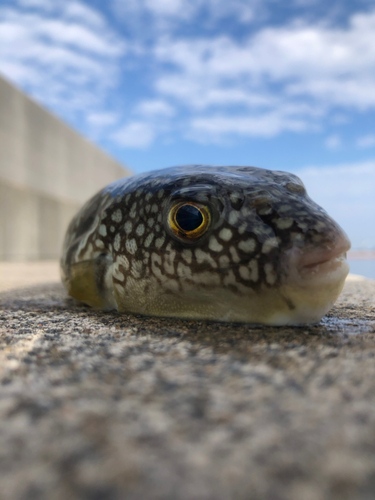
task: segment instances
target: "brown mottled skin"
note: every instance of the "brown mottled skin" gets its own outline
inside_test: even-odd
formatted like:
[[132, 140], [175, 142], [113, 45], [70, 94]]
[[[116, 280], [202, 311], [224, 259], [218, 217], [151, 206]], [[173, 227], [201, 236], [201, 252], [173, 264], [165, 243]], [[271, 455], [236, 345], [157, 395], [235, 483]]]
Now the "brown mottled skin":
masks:
[[[250, 167], [226, 167], [196, 165], [170, 168], [120, 180], [106, 187], [85, 204], [72, 221], [66, 235], [61, 262], [62, 279], [70, 295], [94, 307], [152, 315], [272, 324], [297, 324], [318, 321], [333, 304], [341, 290], [347, 270], [327, 281], [289, 281], [293, 272], [291, 254], [296, 251], [304, 255], [311, 250], [334, 248], [344, 233], [325, 211], [309, 198], [300, 179], [293, 174]], [[200, 204], [210, 213], [210, 224], [200, 238], [188, 240], [175, 233], [167, 219], [176, 203]]]

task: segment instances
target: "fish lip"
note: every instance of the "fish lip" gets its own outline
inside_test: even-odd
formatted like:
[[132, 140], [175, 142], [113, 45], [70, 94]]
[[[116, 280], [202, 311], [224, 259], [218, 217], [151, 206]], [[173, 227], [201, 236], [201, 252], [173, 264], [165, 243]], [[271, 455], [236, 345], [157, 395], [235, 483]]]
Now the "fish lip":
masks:
[[336, 269], [346, 262], [346, 253], [351, 247], [350, 241], [344, 236], [331, 247], [314, 249], [309, 251], [304, 251], [298, 260], [296, 267], [301, 278], [308, 278], [327, 273]]

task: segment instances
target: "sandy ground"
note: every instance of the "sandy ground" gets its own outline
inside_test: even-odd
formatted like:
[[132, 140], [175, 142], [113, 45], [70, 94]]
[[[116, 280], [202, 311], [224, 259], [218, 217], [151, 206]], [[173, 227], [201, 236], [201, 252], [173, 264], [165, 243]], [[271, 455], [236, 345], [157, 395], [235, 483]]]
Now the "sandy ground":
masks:
[[357, 280], [348, 281], [336, 307], [317, 325], [300, 328], [253, 327], [246, 325], [172, 320], [97, 312], [66, 297], [61, 285], [54, 283], [4, 291], [0, 298], [0, 500], [103, 500], [193, 500], [373, 500], [375, 484], [375, 281]]

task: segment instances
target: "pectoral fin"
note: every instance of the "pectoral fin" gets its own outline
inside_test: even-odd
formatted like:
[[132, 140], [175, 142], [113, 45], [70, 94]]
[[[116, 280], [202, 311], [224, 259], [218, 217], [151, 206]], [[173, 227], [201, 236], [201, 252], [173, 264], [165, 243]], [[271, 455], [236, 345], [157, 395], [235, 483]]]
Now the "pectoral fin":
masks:
[[101, 254], [97, 258], [72, 264], [69, 270], [69, 276], [65, 278], [65, 282], [69, 295], [76, 299], [85, 303], [95, 308], [107, 310], [117, 309], [117, 304], [113, 293], [112, 270], [113, 261], [111, 256], [107, 254]]

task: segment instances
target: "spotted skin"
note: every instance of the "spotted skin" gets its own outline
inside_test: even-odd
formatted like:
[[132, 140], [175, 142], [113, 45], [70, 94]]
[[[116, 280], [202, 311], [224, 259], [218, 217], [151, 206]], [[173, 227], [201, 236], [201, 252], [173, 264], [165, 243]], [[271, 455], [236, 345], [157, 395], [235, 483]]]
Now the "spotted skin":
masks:
[[[301, 250], [332, 247], [343, 233], [340, 227], [328, 216], [326, 212], [309, 198], [300, 179], [293, 174], [250, 167], [225, 167], [195, 165], [170, 168], [120, 180], [109, 185], [88, 201], [71, 222], [66, 235], [61, 262], [62, 280], [70, 295], [94, 307], [150, 315], [274, 324], [300, 324], [318, 320], [331, 307], [341, 290], [345, 277], [324, 284], [324, 297], [319, 298], [319, 288], [288, 282], [291, 272], [289, 254], [296, 248]], [[181, 201], [196, 202], [208, 207], [211, 215], [211, 223], [206, 233], [195, 241], [181, 241], [173, 232], [168, 224], [168, 215], [174, 204]]]

